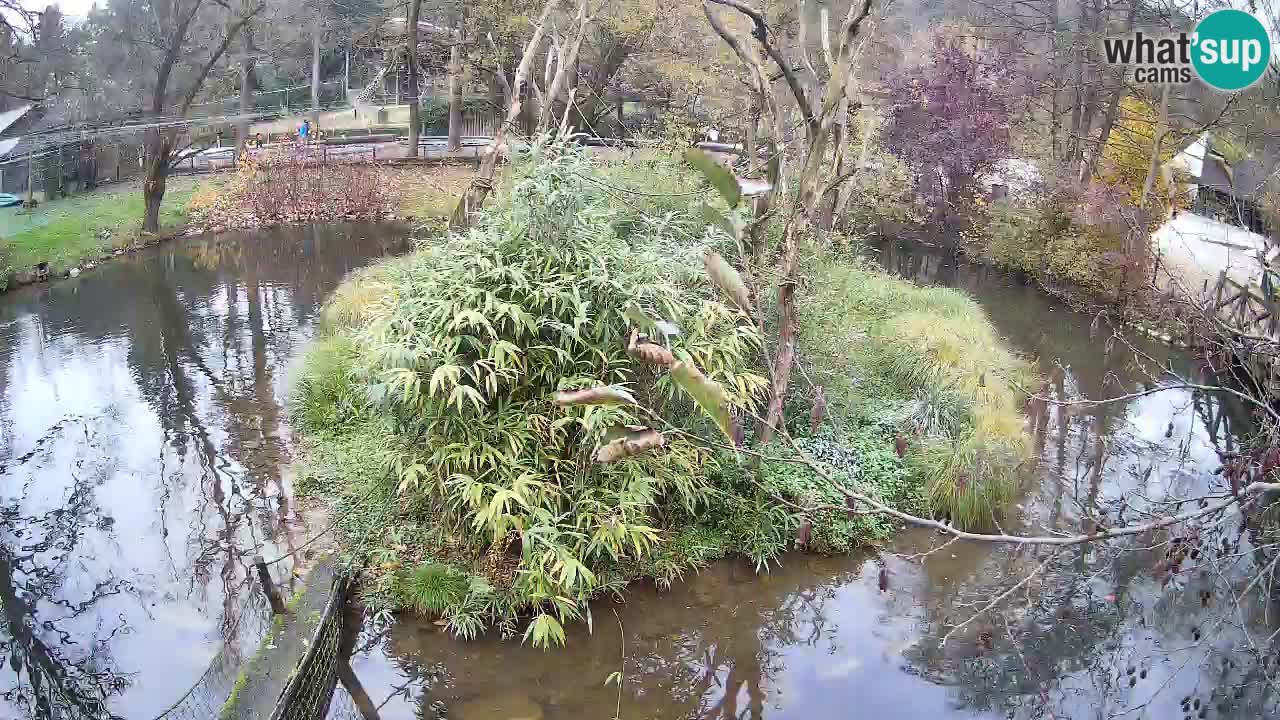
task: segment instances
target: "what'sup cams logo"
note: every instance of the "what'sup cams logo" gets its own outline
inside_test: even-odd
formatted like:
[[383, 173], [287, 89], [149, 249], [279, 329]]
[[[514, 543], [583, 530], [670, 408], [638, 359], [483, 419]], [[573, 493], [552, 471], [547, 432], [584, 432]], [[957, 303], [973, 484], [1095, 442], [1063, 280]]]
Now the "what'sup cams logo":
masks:
[[1260, 79], [1266, 71], [1272, 56], [1272, 42], [1264, 25], [1251, 14], [1240, 10], [1229, 9], [1213, 12], [1200, 21], [1193, 32], [1166, 36], [1150, 36], [1138, 31], [1132, 37], [1104, 38], [1105, 57], [1109, 64], [1131, 66], [1133, 81], [1143, 84], [1188, 84], [1195, 76], [1214, 89], [1232, 92], [1248, 88]]

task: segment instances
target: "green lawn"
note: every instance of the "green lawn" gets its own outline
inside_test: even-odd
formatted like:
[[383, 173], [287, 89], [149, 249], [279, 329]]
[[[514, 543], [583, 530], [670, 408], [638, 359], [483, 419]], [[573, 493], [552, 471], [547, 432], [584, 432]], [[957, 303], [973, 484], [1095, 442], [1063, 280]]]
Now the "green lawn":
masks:
[[[9, 270], [28, 270], [40, 262], [49, 262], [52, 272], [57, 273], [96, 257], [106, 251], [129, 244], [137, 238], [143, 213], [143, 200], [140, 181], [70, 196], [41, 204], [33, 212], [14, 208], [0, 209], [0, 272], [0, 284]], [[196, 190], [203, 185], [222, 182], [220, 178], [183, 178], [170, 178], [161, 211], [161, 222], [164, 229], [171, 230], [185, 223], [187, 205]], [[105, 230], [110, 236], [101, 236]]]

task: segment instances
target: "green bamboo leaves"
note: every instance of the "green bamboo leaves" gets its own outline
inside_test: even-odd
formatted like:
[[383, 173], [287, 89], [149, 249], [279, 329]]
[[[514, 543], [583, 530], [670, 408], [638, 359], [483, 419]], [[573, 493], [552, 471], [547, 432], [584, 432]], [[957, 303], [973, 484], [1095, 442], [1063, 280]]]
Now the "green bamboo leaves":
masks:
[[681, 330], [676, 324], [664, 319], [656, 318], [649, 312], [640, 307], [636, 302], [632, 301], [627, 305], [624, 316], [632, 325], [647, 333], [651, 332], [666, 338], [675, 337], [681, 335]]
[[711, 418], [728, 439], [734, 440], [733, 422], [729, 407], [729, 399], [723, 387], [718, 383], [708, 378], [696, 367], [688, 362], [679, 361], [671, 369], [671, 376], [680, 388], [691, 397], [707, 416]]
[[[633, 329], [628, 347], [628, 354], [648, 364], [668, 369], [673, 380], [725, 434], [732, 442], [735, 438], [732, 418], [729, 408], [730, 403], [728, 395], [720, 384], [709, 379], [690, 360], [677, 360], [672, 352], [664, 347], [645, 341]], [[637, 450], [646, 449], [633, 445]]]
[[[712, 456], [693, 434], [713, 435], [707, 415], [723, 430], [731, 408], [754, 409], [767, 384], [752, 364], [760, 346], [759, 332], [718, 289], [709, 294], [698, 254], [671, 255], [667, 235], [620, 237], [607, 195], [590, 181], [591, 163], [557, 149], [554, 161], [514, 166], [513, 192], [489, 207], [470, 232], [424, 247], [384, 272], [364, 310], [340, 329], [348, 348], [334, 377], [350, 388], [315, 395], [327, 405], [344, 396], [385, 443], [387, 472], [410, 507], [432, 507], [432, 522], [452, 529], [469, 551], [487, 551], [484, 572], [494, 590], [449, 597], [448, 626], [456, 633], [473, 634], [490, 622], [529, 623], [526, 640], [539, 648], [563, 643], [565, 624], [584, 616], [587, 601], [624, 565], [646, 566], [671, 536], [670, 519], [697, 512], [716, 492]], [[321, 420], [338, 430], [340, 414], [326, 409]], [[680, 221], [695, 223], [696, 207], [690, 207]], [[507, 549], [518, 538], [519, 557]]]
[[703, 204], [700, 211], [703, 219], [706, 223], [719, 229], [740, 244], [747, 228], [747, 224], [738, 213], [733, 212], [725, 213], [710, 205]]
[[742, 194], [738, 181], [732, 172], [708, 153], [699, 149], [691, 148], [685, 152], [685, 159], [695, 168], [700, 171], [720, 194], [730, 208], [735, 208], [740, 201]]
[[528, 642], [537, 648], [544, 650], [554, 646], [563, 646], [565, 639], [565, 634], [562, 623], [549, 613], [539, 613], [529, 625], [524, 633], [523, 641]]

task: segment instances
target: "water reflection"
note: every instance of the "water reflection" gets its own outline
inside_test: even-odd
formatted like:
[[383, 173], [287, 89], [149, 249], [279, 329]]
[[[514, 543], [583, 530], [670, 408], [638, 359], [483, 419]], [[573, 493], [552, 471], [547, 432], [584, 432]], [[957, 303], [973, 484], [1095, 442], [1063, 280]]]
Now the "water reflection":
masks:
[[[258, 551], [274, 557], [308, 538], [305, 515], [294, 504], [285, 465], [290, 447], [283, 400], [288, 364], [307, 338], [321, 300], [348, 271], [378, 256], [405, 249], [402, 232], [351, 225], [332, 229], [303, 228], [184, 242], [114, 262], [76, 279], [10, 294], [0, 300], [0, 594], [4, 612], [0, 640], [6, 662], [0, 670], [0, 716], [69, 717], [153, 717], [194, 683], [227, 637], [234, 652], [247, 618], [255, 616], [260, 601], [246, 585], [248, 558]], [[276, 567], [280, 583], [294, 581], [287, 561]]]
[[[1017, 716], [1116, 717], [1146, 713], [1151, 717], [1264, 717], [1277, 712], [1276, 684], [1265, 664], [1279, 619], [1264, 592], [1241, 593], [1275, 555], [1275, 538], [1258, 537], [1260, 526], [1232, 513], [1211, 523], [1143, 534], [1117, 547], [1082, 546], [1061, 554], [1039, 578], [1010, 600], [1009, 611], [966, 634], [988, 632], [1004, 664], [950, 663], [926, 641], [917, 646], [920, 660], [940, 665], [969, 705], [996, 708]], [[1235, 451], [1234, 435], [1251, 432], [1249, 415], [1227, 394], [1172, 388], [1121, 402], [1091, 406], [1032, 405], [1028, 408], [1040, 455], [1039, 469], [1020, 498], [1020, 526], [1030, 531], [1075, 533], [1190, 509], [1184, 498], [1226, 497], [1228, 483], [1217, 473], [1221, 454]], [[993, 269], [960, 261], [943, 252], [883, 242], [873, 255], [885, 269], [920, 283], [962, 287], [978, 300], [1002, 334], [1021, 350], [1036, 356], [1046, 381], [1045, 393], [1057, 399], [1112, 398], [1173, 381], [1159, 370], [1164, 366], [1195, 382], [1205, 383], [1191, 357], [1157, 344], [1107, 340], [1111, 332], [1095, 318], [1074, 313], [1019, 280]], [[954, 623], [1028, 573], [1033, 560], [1020, 553], [968, 547], [957, 553], [979, 569], [953, 581], [952, 600], [923, 637], [941, 637]], [[1173, 573], [1168, 555], [1184, 558]]]
[[[869, 561], [795, 556], [770, 576], [757, 576], [748, 564], [720, 563], [661, 594], [651, 588], [634, 588], [625, 604], [602, 603], [594, 607], [593, 634], [580, 624], [570, 629], [567, 649], [549, 654], [493, 637], [465, 644], [451, 641], [430, 624], [399, 625], [387, 640], [356, 660], [355, 668], [376, 701], [382, 700], [371, 678], [415, 682], [404, 698], [384, 706], [381, 718], [434, 717], [443, 703], [450, 718], [611, 717], [620, 701], [624, 718], [743, 718], [824, 716], [830, 708], [857, 709], [857, 715], [897, 717], [905, 697], [922, 712], [940, 713], [948, 707], [947, 693], [898, 671], [900, 660], [893, 649], [907, 646], [919, 617], [907, 585], [882, 594], [876, 587], [876, 567]], [[625, 671], [621, 689], [605, 683], [611, 672]]]
[[[1232, 514], [1205, 526], [1139, 534], [1122, 548], [1083, 546], [1060, 550], [953, 544], [932, 532], [907, 531], [875, 557], [833, 558], [789, 557], [779, 571], [763, 577], [736, 563], [719, 563], [664, 594], [642, 588], [628, 593], [626, 605], [596, 604], [591, 635], [580, 625], [571, 630], [567, 649], [547, 654], [495, 638], [459, 644], [428, 623], [405, 621], [352, 660], [357, 672], [385, 718], [436, 717], [444, 706], [450, 718], [561, 718], [620, 717], [762, 719], [870, 717], [1133, 718], [1280, 718], [1273, 660], [1280, 607], [1263, 599], [1253, 578], [1272, 563], [1280, 539]], [[1217, 469], [1220, 451], [1232, 451], [1232, 434], [1249, 431], [1249, 415], [1220, 394], [1181, 388], [1097, 406], [1030, 404], [1027, 409], [1040, 460], [1021, 488], [1007, 530], [1077, 533], [1091, 527], [1129, 522], [1143, 514], [1175, 512], [1181, 498], [1229, 492]], [[1038, 362], [1048, 395], [1056, 399], [1116, 398], [1163, 380], [1152, 369], [1162, 364], [1195, 378], [1192, 359], [1154, 344], [1107, 343], [1091, 318], [1076, 314], [1017, 279], [937, 253], [885, 243], [876, 256], [883, 267], [916, 281], [965, 288], [981, 303], [1004, 338]], [[992, 600], [1008, 592], [998, 611], [965, 622]], [[604, 680], [622, 667], [627, 674], [621, 693]], [[879, 590], [880, 565], [887, 569], [887, 590]]]

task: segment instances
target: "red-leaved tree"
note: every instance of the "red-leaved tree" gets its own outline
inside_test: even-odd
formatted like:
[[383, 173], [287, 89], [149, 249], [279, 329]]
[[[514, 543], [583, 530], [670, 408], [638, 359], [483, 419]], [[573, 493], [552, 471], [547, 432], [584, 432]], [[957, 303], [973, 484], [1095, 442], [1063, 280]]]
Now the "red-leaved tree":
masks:
[[999, 58], [980, 58], [965, 48], [959, 40], [939, 33], [927, 62], [891, 80], [889, 90], [892, 103], [888, 110], [882, 140], [887, 150], [904, 161], [915, 175], [917, 191], [926, 198], [945, 216], [947, 208], [970, 191], [977, 178], [1011, 155], [1009, 128], [1012, 123], [1017, 90], [1015, 81]]

